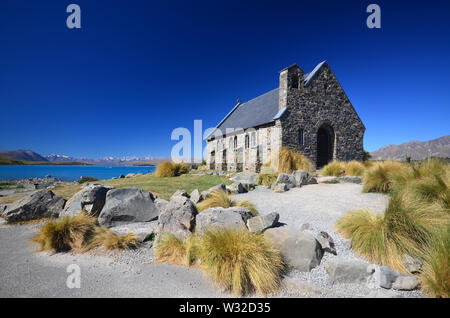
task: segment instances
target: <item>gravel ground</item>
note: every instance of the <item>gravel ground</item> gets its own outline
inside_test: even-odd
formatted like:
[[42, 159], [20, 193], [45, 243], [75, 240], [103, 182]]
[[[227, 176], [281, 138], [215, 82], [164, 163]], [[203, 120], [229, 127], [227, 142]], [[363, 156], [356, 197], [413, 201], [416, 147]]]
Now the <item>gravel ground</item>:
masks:
[[[196, 269], [154, 263], [153, 250], [149, 244], [136, 250], [121, 252], [104, 252], [99, 250], [86, 254], [59, 253], [51, 254], [44, 252], [36, 252], [37, 247], [28, 241], [37, 231], [40, 224], [32, 225], [0, 225], [0, 297], [230, 297], [231, 295], [217, 290], [209, 279]], [[320, 184], [296, 188], [284, 193], [275, 193], [266, 189], [259, 188], [249, 193], [234, 196], [237, 200], [248, 199], [256, 205], [262, 215], [275, 211], [279, 213], [281, 222], [297, 228], [306, 223], [310, 223], [310, 232], [326, 231], [331, 235], [335, 242], [338, 255], [325, 254], [320, 265], [308, 273], [292, 272], [283, 279], [283, 286], [280, 292], [271, 296], [279, 297], [421, 297], [420, 291], [402, 292], [379, 289], [370, 289], [362, 285], [342, 284], [331, 285], [323, 265], [332, 258], [357, 259], [349, 248], [349, 243], [333, 231], [333, 225], [340, 216], [353, 209], [367, 208], [377, 213], [382, 213], [387, 203], [387, 197], [379, 194], [361, 194], [361, 185], [351, 184]], [[66, 270], [69, 264], [78, 264], [81, 270], [81, 289], [69, 289], [66, 285], [68, 274]]]
[[234, 198], [239, 201], [246, 199], [254, 203], [261, 215], [276, 211], [280, 216], [279, 222], [298, 229], [304, 224], [309, 224], [309, 232], [315, 235], [324, 230], [333, 238], [337, 252], [337, 256], [325, 253], [320, 265], [309, 272], [292, 271], [283, 281], [284, 285], [282, 291], [273, 297], [423, 297], [420, 291], [402, 291], [388, 290], [381, 288], [374, 289], [360, 284], [332, 284], [329, 280], [324, 266], [329, 260], [336, 259], [350, 260], [363, 259], [354, 254], [350, 248], [350, 242], [334, 231], [334, 224], [339, 217], [354, 209], [368, 209], [374, 213], [381, 214], [387, 206], [388, 197], [382, 194], [368, 193], [361, 193], [362, 186], [357, 184], [345, 183], [341, 184], [317, 184], [292, 189], [284, 193], [276, 193], [263, 187], [259, 187], [255, 190], [248, 193], [235, 195]]

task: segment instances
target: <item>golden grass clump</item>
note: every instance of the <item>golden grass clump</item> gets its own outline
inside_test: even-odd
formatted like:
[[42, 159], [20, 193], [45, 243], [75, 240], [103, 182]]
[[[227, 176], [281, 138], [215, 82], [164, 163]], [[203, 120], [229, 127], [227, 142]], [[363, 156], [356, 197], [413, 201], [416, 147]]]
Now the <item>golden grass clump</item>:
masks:
[[324, 176], [341, 176], [345, 174], [345, 163], [340, 161], [332, 161], [322, 168], [322, 170], [321, 174]]
[[350, 176], [362, 176], [366, 168], [363, 163], [356, 161], [349, 161], [345, 166], [345, 175]]
[[450, 226], [447, 226], [443, 231], [434, 237], [430, 244], [429, 250], [425, 257], [423, 271], [420, 277], [425, 290], [434, 297], [445, 298], [450, 298]]
[[107, 250], [125, 250], [137, 248], [140, 244], [136, 234], [132, 233], [131, 232], [123, 235], [119, 235], [113, 232], [106, 227], [97, 227], [94, 232], [92, 238], [87, 245], [86, 249], [88, 250], [93, 248], [100, 247]]
[[188, 173], [190, 169], [190, 166], [185, 163], [181, 162], [180, 163], [176, 163], [168, 161], [164, 161], [159, 163], [154, 173], [155, 177], [173, 177]]
[[260, 173], [259, 175], [258, 173], [258, 184], [266, 186], [269, 186], [273, 184], [276, 180], [278, 176], [278, 174], [264, 174]]
[[36, 235], [31, 240], [36, 243], [40, 244], [40, 251], [51, 251], [60, 252], [72, 250], [77, 251], [82, 250], [84, 245], [95, 230], [96, 222], [95, 218], [84, 213], [81, 213], [75, 216], [64, 216], [59, 219], [50, 220], [48, 223], [44, 224]]
[[292, 151], [284, 147], [279, 150], [278, 171], [281, 173], [287, 173], [289, 174], [297, 170], [304, 170], [311, 173], [314, 169], [312, 162], [305, 156], [296, 152]]
[[184, 242], [172, 234], [164, 233], [158, 240], [154, 250], [156, 258], [158, 262], [169, 262], [178, 265], [187, 265], [186, 258], [186, 252], [187, 250]]
[[363, 183], [363, 192], [388, 192], [391, 188], [392, 179], [397, 175], [403, 174], [408, 168], [404, 163], [393, 161], [386, 161], [384, 162], [375, 164], [372, 168], [368, 169], [364, 174]]
[[255, 206], [248, 200], [244, 200], [239, 202], [232, 200], [230, 196], [226, 192], [222, 190], [213, 190], [208, 196], [208, 197], [201, 202], [197, 204], [197, 209], [199, 212], [210, 208], [219, 207], [227, 208], [239, 206], [247, 209], [251, 212], [253, 216], [257, 216], [259, 214]]

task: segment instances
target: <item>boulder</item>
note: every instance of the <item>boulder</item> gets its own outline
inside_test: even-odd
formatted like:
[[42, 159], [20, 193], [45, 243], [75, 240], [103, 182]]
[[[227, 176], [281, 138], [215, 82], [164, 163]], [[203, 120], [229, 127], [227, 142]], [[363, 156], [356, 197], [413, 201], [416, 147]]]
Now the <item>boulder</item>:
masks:
[[107, 192], [105, 204], [98, 218], [99, 224], [110, 227], [135, 222], [145, 222], [150, 221], [158, 217], [159, 212], [154, 203], [154, 197], [150, 192], [135, 188], [122, 188], [118, 189], [114, 189]]
[[341, 180], [337, 177], [333, 176], [321, 176], [316, 178], [317, 183], [323, 183], [334, 182], [338, 182]]
[[9, 206], [6, 204], [1, 204], [0, 207], [0, 217], [7, 208]]
[[25, 221], [44, 218], [58, 217], [62, 210], [66, 201], [61, 197], [55, 195], [52, 191], [45, 189], [41, 189], [33, 192], [9, 205], [4, 211], [2, 216], [8, 222]]
[[300, 187], [306, 185], [313, 184], [317, 184], [317, 180], [313, 177], [306, 171], [302, 170], [297, 170], [293, 172], [293, 176], [295, 184], [296, 187]]
[[271, 228], [267, 229], [264, 233], [265, 237], [274, 244], [274, 246], [280, 250], [284, 259], [289, 267], [301, 271], [309, 271], [320, 264], [320, 262], [323, 256], [323, 251], [318, 241], [310, 234], [290, 228], [286, 226], [285, 227]]
[[154, 203], [159, 213], [160, 214], [164, 212], [166, 207], [168, 203], [168, 201], [161, 198], [156, 198], [154, 201]]
[[422, 267], [422, 262], [419, 260], [407, 254], [404, 254], [403, 257], [403, 263], [404, 265], [410, 273], [416, 273], [420, 271]]
[[284, 183], [280, 183], [278, 184], [274, 184], [273, 187], [273, 191], [277, 193], [281, 193], [285, 192], [289, 190], [287, 185]]
[[255, 185], [257, 184], [258, 174], [253, 172], [248, 171], [244, 171], [244, 172], [237, 173], [232, 179], [234, 181], [242, 183], [244, 185]]
[[195, 204], [199, 203], [199, 202], [203, 201], [204, 198], [203, 197], [199, 191], [200, 190], [196, 189], [192, 191], [190, 195], [190, 200]]
[[245, 211], [251, 213], [245, 209], [240, 207], [236, 207], [228, 208], [216, 207], [218, 208], [210, 208], [203, 211], [196, 216], [196, 230], [199, 235], [201, 235], [211, 227], [222, 228], [247, 229], [241, 213]]
[[340, 181], [346, 183], [352, 183], [361, 184], [362, 182], [362, 177], [356, 176], [343, 176], [339, 178]]
[[125, 174], [125, 178], [131, 178], [137, 176], [135, 173], [130, 173], [126, 175]]
[[317, 236], [316, 238], [324, 251], [332, 254], [337, 255], [337, 252], [335, 248], [335, 244], [333, 239], [331, 237], [327, 232], [321, 231]]
[[379, 266], [374, 264], [368, 265], [368, 270], [371, 274], [369, 285], [373, 287], [381, 287], [386, 289], [390, 289], [395, 281], [400, 275], [398, 272], [386, 266]]
[[170, 200], [172, 200], [174, 198], [181, 196], [187, 198], [189, 198], [189, 194], [184, 190], [178, 190], [171, 196]]
[[406, 276], [399, 276], [392, 285], [392, 288], [396, 290], [400, 290], [407, 291], [413, 290], [417, 288], [420, 282], [421, 281], [417, 278], [413, 276], [408, 276], [404, 275]]
[[265, 231], [266, 229], [274, 227], [278, 222], [279, 218], [279, 214], [275, 212], [273, 212], [263, 216], [258, 216], [251, 218], [247, 220], [247, 226], [250, 232], [255, 233], [261, 233]]
[[289, 190], [294, 187], [295, 187], [295, 180], [293, 176], [293, 175], [288, 174], [284, 173], [280, 173], [278, 176], [276, 181], [275, 184], [285, 184]]
[[371, 271], [368, 271], [369, 264], [365, 262], [356, 260], [337, 260], [333, 259], [325, 264], [325, 269], [330, 279], [334, 283], [366, 283], [370, 277], [372, 273]]
[[234, 183], [228, 186], [227, 189], [229, 192], [234, 193], [246, 193], [247, 191], [247, 190], [241, 182], [234, 182]]
[[90, 215], [94, 216], [98, 216], [103, 207], [105, 203], [106, 197], [107, 192], [114, 188], [99, 185], [95, 185], [91, 184], [84, 187], [67, 201], [64, 209], [61, 215], [78, 215], [82, 211], [84, 211]]
[[110, 230], [115, 233], [119, 235], [125, 235], [130, 232], [136, 234], [140, 242], [144, 242], [147, 237], [153, 233], [156, 233], [157, 224], [156, 220], [152, 222], [140, 222], [125, 224], [117, 226], [111, 227]]
[[195, 218], [197, 214], [197, 210], [194, 204], [187, 198], [183, 196], [179, 196], [172, 199], [165, 207], [164, 211], [160, 215], [158, 221], [157, 234], [160, 235], [166, 233], [170, 233], [183, 240], [187, 239], [195, 227]]

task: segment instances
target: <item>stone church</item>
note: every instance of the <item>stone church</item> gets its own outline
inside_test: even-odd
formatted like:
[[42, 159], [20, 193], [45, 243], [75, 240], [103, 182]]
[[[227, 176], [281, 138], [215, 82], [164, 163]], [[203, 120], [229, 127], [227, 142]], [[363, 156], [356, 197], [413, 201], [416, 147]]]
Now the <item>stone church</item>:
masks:
[[259, 172], [261, 165], [269, 161], [276, 169], [279, 148], [284, 147], [306, 155], [318, 169], [333, 160], [363, 160], [363, 136], [366, 129], [329, 65], [325, 60], [316, 66], [313, 71], [307, 74], [296, 64], [283, 69], [279, 75], [279, 87], [242, 104], [239, 99], [237, 104], [207, 137], [207, 164], [211, 169], [222, 170]]

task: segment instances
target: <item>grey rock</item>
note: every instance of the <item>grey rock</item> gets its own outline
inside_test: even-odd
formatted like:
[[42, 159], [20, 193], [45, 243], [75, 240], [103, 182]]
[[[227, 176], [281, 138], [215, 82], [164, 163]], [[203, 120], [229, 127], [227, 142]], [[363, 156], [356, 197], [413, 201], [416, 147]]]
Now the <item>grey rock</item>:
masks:
[[105, 203], [107, 192], [113, 189], [112, 187], [108, 187], [101, 185], [89, 184], [83, 188], [69, 199], [66, 203], [65, 207], [61, 215], [78, 215], [82, 211], [84, 211], [90, 215], [95, 216], [99, 215]]
[[273, 243], [276, 248], [280, 249], [283, 257], [290, 268], [299, 270], [300, 271], [309, 271], [319, 265], [323, 255], [323, 251], [318, 241], [313, 236], [308, 233], [303, 232], [284, 226], [286, 227], [269, 228], [264, 232], [264, 236]]
[[335, 248], [335, 244], [333, 239], [331, 237], [327, 232], [321, 231], [317, 236], [316, 238], [320, 244], [324, 251], [328, 252], [332, 254], [337, 255], [337, 252]]
[[234, 182], [234, 183], [228, 186], [227, 188], [229, 192], [234, 193], [246, 193], [247, 191], [247, 190], [241, 182]]
[[184, 240], [194, 231], [195, 225], [195, 219], [197, 214], [197, 210], [194, 204], [187, 198], [183, 196], [177, 196], [166, 205], [164, 212], [160, 214], [158, 221], [157, 234], [160, 235], [166, 233], [172, 234], [181, 239]]
[[154, 203], [154, 197], [150, 192], [135, 188], [121, 188], [119, 189], [114, 189], [107, 192], [105, 204], [98, 218], [100, 225], [104, 225], [109, 227], [136, 222], [145, 222], [150, 221], [158, 217], [159, 212]]
[[234, 181], [242, 183], [244, 185], [255, 185], [257, 184], [258, 174], [253, 172], [248, 171], [244, 171], [244, 172], [237, 173], [232, 179]]
[[297, 170], [293, 172], [293, 176], [295, 184], [296, 187], [300, 187], [306, 185], [313, 184], [317, 184], [317, 180], [313, 177], [306, 171], [302, 170]]
[[284, 173], [280, 173], [278, 176], [276, 181], [275, 184], [284, 184], [290, 189], [294, 187], [295, 187], [295, 180], [293, 176], [293, 175], [288, 174]]
[[374, 264], [368, 265], [368, 271], [372, 273], [369, 281], [369, 285], [373, 287], [381, 287], [386, 289], [390, 289], [395, 281], [400, 275], [398, 272], [386, 266], [379, 266]]
[[356, 176], [342, 176], [344, 177], [339, 177], [340, 182], [349, 183], [361, 184], [362, 182], [362, 177]]
[[321, 176], [316, 178], [317, 183], [318, 183], [321, 184], [319, 183], [330, 182], [339, 181], [339, 178], [334, 176]]
[[170, 200], [171, 200], [177, 197], [182, 196], [182, 197], [189, 198], [189, 194], [184, 190], [178, 190], [171, 196]]
[[417, 278], [413, 276], [399, 276], [392, 285], [392, 288], [398, 290], [402, 290], [406, 291], [413, 290], [417, 288], [420, 282], [421, 281]]
[[156, 233], [157, 224], [156, 220], [152, 222], [140, 222], [121, 225], [113, 227], [110, 228], [111, 231], [119, 235], [125, 235], [130, 232], [136, 234], [140, 242], [143, 242], [147, 237], [153, 233]]
[[234, 207], [232, 208], [224, 208], [218, 207], [204, 210], [196, 216], [196, 230], [199, 235], [201, 235], [211, 227], [222, 228], [247, 229], [244, 221], [242, 216], [240, 212], [242, 208], [238, 209]]
[[130, 173], [126, 175], [125, 174], [125, 178], [130, 178], [138, 176], [134, 173]]
[[6, 204], [1, 204], [0, 207], [0, 217], [7, 208], [9, 206]]
[[422, 262], [419, 260], [407, 254], [404, 254], [403, 257], [403, 263], [410, 273], [416, 273], [420, 271], [422, 267]]
[[190, 200], [195, 204], [199, 203], [199, 202], [203, 201], [203, 197], [199, 191], [200, 190], [196, 189], [192, 191], [190, 195]]
[[8, 206], [4, 211], [2, 216], [8, 222], [27, 221], [42, 218], [58, 217], [63, 208], [66, 201], [61, 197], [55, 195], [52, 191], [45, 189], [38, 190], [16, 201]]
[[169, 202], [168, 201], [161, 198], [156, 198], [154, 201], [154, 203], [159, 213], [160, 214], [164, 212], [166, 207]]
[[255, 233], [261, 233], [265, 231], [265, 230], [274, 226], [278, 223], [279, 219], [279, 214], [275, 212], [273, 212], [263, 216], [258, 216], [251, 218], [247, 220], [247, 226], [250, 232]]
[[274, 184], [273, 186], [273, 190], [274, 192], [281, 193], [285, 192], [289, 190], [288, 186], [284, 183], [277, 183], [279, 184]]
[[366, 283], [371, 276], [372, 272], [368, 271], [368, 263], [362, 261], [338, 260], [331, 260], [325, 264], [325, 269], [329, 276], [330, 280], [334, 283]]

